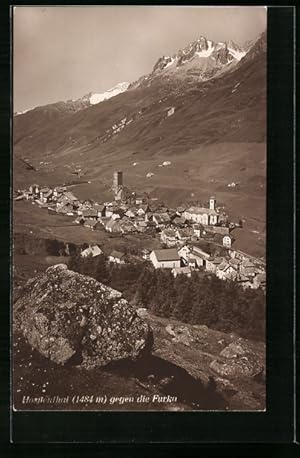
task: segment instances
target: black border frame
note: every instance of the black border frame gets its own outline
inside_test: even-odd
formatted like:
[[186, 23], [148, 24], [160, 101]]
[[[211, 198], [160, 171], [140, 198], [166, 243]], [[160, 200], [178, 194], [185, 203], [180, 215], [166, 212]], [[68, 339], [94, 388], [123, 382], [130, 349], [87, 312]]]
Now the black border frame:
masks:
[[[54, 451], [60, 443], [84, 442], [90, 449], [91, 443], [108, 444], [101, 449], [109, 451], [109, 444], [131, 444], [160, 443], [179, 444], [196, 444], [221, 443], [229, 452], [233, 443], [277, 443], [277, 456], [283, 443], [296, 443], [295, 428], [294, 377], [295, 365], [294, 346], [296, 342], [294, 323], [294, 240], [295, 230], [294, 221], [295, 198], [294, 191], [295, 163], [293, 131], [295, 127], [293, 108], [294, 104], [295, 63], [294, 58], [295, 35], [294, 27], [295, 15], [294, 6], [269, 8], [268, 13], [268, 159], [268, 200], [267, 204], [268, 224], [267, 257], [268, 274], [267, 313], [267, 412], [164, 412], [11, 412], [15, 446], [20, 449], [19, 443], [23, 443], [28, 451], [28, 443], [56, 442]], [[8, 222], [10, 195], [9, 191], [10, 177], [10, 44], [9, 1], [2, 1], [0, 5], [0, 34], [1, 44], [0, 65], [6, 69], [0, 72], [0, 120], [2, 153], [1, 160], [0, 226], [2, 235], [0, 239], [1, 305], [0, 314], [1, 324], [0, 343], [2, 372], [8, 382], [5, 386], [1, 383], [1, 406], [9, 413], [9, 347], [10, 343], [9, 328], [9, 246], [6, 241], [9, 237], [9, 226]], [[9, 437], [9, 418], [5, 416], [2, 427], [7, 441]], [[75, 1], [70, 3], [60, 1], [60, 5], [83, 4]], [[15, 1], [13, 5], [21, 5], [27, 2]], [[254, 453], [256, 446], [252, 445], [249, 449]], [[39, 5], [36, 0], [29, 5]]]

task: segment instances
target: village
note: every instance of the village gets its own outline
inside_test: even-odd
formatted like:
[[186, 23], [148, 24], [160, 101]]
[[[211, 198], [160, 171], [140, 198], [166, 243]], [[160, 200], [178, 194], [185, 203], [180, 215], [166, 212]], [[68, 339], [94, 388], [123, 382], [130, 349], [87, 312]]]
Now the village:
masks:
[[[129, 188], [123, 185], [123, 171], [115, 171], [113, 175], [112, 192], [114, 197], [112, 201], [100, 203], [89, 200], [80, 201], [67, 186], [60, 186], [52, 188], [35, 184], [31, 185], [28, 190], [17, 190], [14, 194], [14, 201], [28, 200], [51, 213], [72, 217], [74, 223], [81, 225], [91, 231], [103, 231], [120, 236], [128, 234], [143, 234], [157, 238], [161, 245], [161, 249], [153, 250], [142, 249], [139, 254], [141, 259], [152, 263], [153, 267], [171, 270], [174, 277], [181, 275], [191, 276], [193, 271], [202, 271], [215, 275], [220, 279], [234, 281], [244, 289], [248, 288], [255, 289], [260, 287], [265, 289], [266, 281], [265, 265], [264, 261], [241, 251], [233, 248], [234, 238], [232, 234], [239, 223], [230, 222], [222, 207], [218, 207], [215, 196], [210, 196], [208, 204], [196, 205], [184, 205], [174, 208], [169, 208], [163, 204], [159, 204], [145, 193], [132, 192]], [[124, 264], [130, 261], [126, 255], [120, 251], [114, 250], [108, 256], [109, 263]], [[103, 253], [101, 247], [95, 244], [81, 251], [81, 257], [90, 256], [94, 257]]]

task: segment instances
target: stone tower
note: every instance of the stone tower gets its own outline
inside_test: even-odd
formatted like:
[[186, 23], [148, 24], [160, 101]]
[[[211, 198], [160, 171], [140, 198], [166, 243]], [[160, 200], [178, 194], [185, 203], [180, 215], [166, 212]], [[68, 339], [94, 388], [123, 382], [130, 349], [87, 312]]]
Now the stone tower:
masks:
[[216, 198], [213, 196], [211, 196], [209, 202], [209, 207], [211, 210], [215, 210], [216, 204]]
[[120, 189], [119, 188], [123, 186], [123, 172], [121, 171], [114, 171], [113, 176], [113, 184], [112, 188], [114, 192], [116, 192]]

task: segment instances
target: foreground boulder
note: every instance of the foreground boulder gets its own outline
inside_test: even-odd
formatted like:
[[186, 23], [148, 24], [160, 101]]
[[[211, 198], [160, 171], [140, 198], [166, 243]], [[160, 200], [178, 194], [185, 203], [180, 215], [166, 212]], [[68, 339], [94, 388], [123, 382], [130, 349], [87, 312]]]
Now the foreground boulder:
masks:
[[126, 358], [135, 360], [145, 353], [150, 353], [153, 341], [152, 332], [148, 324], [139, 316], [118, 291], [104, 285], [89, 277], [68, 270], [66, 265], [58, 264], [47, 269], [45, 273], [27, 282], [21, 295], [14, 304], [14, 325], [17, 330], [21, 331], [32, 347], [55, 363], [64, 364], [72, 359], [86, 368], [90, 368], [104, 365], [110, 362]]
[[242, 338], [237, 341], [231, 343], [221, 351], [219, 360], [214, 360], [209, 366], [217, 373], [223, 377], [225, 376], [234, 377], [253, 377], [264, 371], [264, 358], [262, 354], [245, 341], [242, 342]]

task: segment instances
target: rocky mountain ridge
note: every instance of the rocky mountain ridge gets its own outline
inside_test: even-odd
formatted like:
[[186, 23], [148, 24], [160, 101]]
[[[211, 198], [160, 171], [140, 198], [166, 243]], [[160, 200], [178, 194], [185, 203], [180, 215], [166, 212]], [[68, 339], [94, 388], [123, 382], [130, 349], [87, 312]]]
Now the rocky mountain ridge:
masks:
[[[201, 35], [200, 38], [190, 43], [171, 56], [163, 56], [158, 59], [149, 75], [143, 76], [135, 82], [122, 82], [102, 93], [91, 92], [78, 99], [56, 102], [45, 106], [52, 107], [54, 112], [63, 110], [67, 113], [73, 113], [104, 101], [116, 96], [128, 90], [139, 86], [144, 83], [148, 84], [156, 77], [170, 77], [170, 76], [183, 78], [186, 71], [190, 73], [194, 70], [195, 75], [200, 81], [205, 81], [213, 77], [222, 72], [225, 67], [231, 68], [234, 64], [240, 61], [255, 44], [256, 41], [246, 42], [244, 47], [238, 45], [232, 40], [225, 42], [214, 42]], [[40, 106], [13, 113], [17, 116], [23, 115], [36, 109], [42, 109], [44, 106]], [[181, 67], [181, 71], [175, 73], [174, 70], [180, 70]]]
[[231, 68], [245, 56], [248, 51], [230, 40], [227, 42], [214, 42], [201, 35], [200, 38], [190, 43], [171, 56], [163, 56], [158, 59], [153, 68], [152, 72], [148, 75], [142, 77], [136, 82], [132, 83], [131, 88], [137, 87], [141, 85], [149, 85], [153, 79], [158, 78], [184, 79], [187, 76], [193, 76], [195, 80], [202, 81], [206, 81]]
[[[65, 101], [55, 102], [55, 103], [46, 105], [47, 109], [52, 108], [52, 112], [55, 113], [55, 111], [59, 112], [63, 112], [67, 115], [68, 114], [72, 114], [76, 112], [97, 104], [116, 96], [122, 93], [127, 90], [129, 86], [129, 82], [122, 82], [102, 93], [90, 92], [82, 97], [78, 99], [72, 99]], [[14, 113], [14, 116], [18, 116], [23, 115], [34, 110], [38, 110], [42, 112], [43, 106], [29, 109]]]
[[[175, 138], [166, 134], [167, 123], [163, 124], [164, 112], [174, 106], [174, 114], [171, 118], [173, 123], [168, 123], [168, 128], [178, 123], [184, 123], [183, 127], [176, 126], [176, 131], [182, 138], [187, 136], [199, 145], [198, 135], [209, 129], [209, 135], [204, 135], [203, 141], [214, 141], [219, 137], [218, 124], [226, 120], [226, 116], [232, 116], [236, 119], [232, 123], [228, 120], [221, 135], [223, 139], [233, 130], [240, 130], [245, 121], [248, 127], [244, 126], [245, 136], [241, 141], [246, 141], [252, 131], [249, 122], [259, 122], [252, 141], [264, 141], [265, 134], [261, 136], [257, 134], [265, 127], [261, 119], [265, 117], [264, 109], [265, 85], [265, 40], [263, 35], [245, 56], [217, 79], [196, 82], [193, 75], [185, 73], [183, 80], [156, 77], [162, 70], [155, 71], [153, 79], [147, 85], [139, 84], [112, 98], [105, 104], [98, 104], [73, 114], [62, 123], [54, 120], [55, 124], [44, 124], [39, 128], [42, 119], [34, 119], [35, 110], [15, 119], [14, 142], [24, 151], [45, 148], [45, 140], [41, 141], [47, 135], [47, 150], [57, 151], [69, 146], [68, 138], [72, 139], [73, 146], [90, 150], [101, 145], [102, 139], [106, 139], [112, 126], [116, 125], [126, 118], [126, 129], [123, 128], [109, 137], [120, 140], [126, 130], [131, 150], [138, 137], [143, 144], [149, 136], [156, 138], [156, 142], [152, 139], [151, 146], [162, 148], [166, 140], [170, 146]], [[220, 59], [228, 54], [228, 48], [224, 46], [217, 51]], [[189, 131], [192, 125], [197, 125], [197, 131], [193, 135]], [[138, 135], [140, 120], [143, 125], [143, 135]], [[27, 140], [33, 130], [35, 134]], [[204, 127], [199, 129], [199, 121]], [[252, 115], [253, 110], [259, 113]], [[48, 116], [52, 122], [53, 117]], [[156, 144], [159, 138], [160, 144]]]

